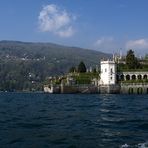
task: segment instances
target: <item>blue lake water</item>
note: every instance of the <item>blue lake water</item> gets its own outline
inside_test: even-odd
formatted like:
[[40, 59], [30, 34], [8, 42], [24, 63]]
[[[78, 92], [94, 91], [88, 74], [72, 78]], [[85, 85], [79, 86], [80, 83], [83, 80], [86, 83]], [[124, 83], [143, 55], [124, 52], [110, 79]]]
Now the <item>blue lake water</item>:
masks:
[[148, 95], [101, 95], [97, 94], [93, 95], [79, 94], [75, 95], [69, 94], [59, 94], [25, 93], [0, 93], [0, 148], [62, 148], [117, 148], [123, 147], [121, 148], [129, 147], [133, 148], [142, 147], [148, 147]]

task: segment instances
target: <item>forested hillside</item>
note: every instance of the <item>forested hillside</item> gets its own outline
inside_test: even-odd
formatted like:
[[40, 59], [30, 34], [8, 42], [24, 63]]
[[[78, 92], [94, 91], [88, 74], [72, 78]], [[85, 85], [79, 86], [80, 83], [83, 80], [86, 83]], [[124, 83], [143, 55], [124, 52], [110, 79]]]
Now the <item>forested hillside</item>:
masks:
[[87, 67], [92, 66], [98, 65], [101, 58], [105, 58], [110, 57], [110, 55], [96, 51], [79, 48], [73, 47], [62, 46], [60, 45], [49, 43], [33, 43], [29, 42], [9, 41], [1, 41], [0, 44], [0, 90], [5, 91], [26, 90], [26, 91], [31, 90], [41, 90], [43, 82], [44, 82], [47, 77], [55, 75], [59, 75], [68, 72], [69, 68], [72, 66], [78, 65], [79, 62], [82, 61], [86, 64]]

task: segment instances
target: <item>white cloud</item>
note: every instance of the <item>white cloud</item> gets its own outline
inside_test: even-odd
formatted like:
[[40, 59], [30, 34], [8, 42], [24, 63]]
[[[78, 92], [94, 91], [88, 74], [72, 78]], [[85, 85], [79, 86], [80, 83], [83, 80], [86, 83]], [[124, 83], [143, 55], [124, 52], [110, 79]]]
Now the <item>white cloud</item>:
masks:
[[103, 52], [112, 53], [116, 52], [117, 48], [117, 43], [116, 45], [115, 41], [113, 37], [102, 37], [98, 39], [97, 39], [94, 44], [93, 48], [95, 48], [95, 49]]
[[72, 27], [71, 26], [67, 28], [65, 29], [67, 30], [60, 30], [57, 32], [55, 33], [61, 37], [69, 37], [73, 35], [74, 33], [74, 31]]
[[62, 10], [57, 6], [53, 4], [48, 5], [44, 6], [40, 13], [38, 17], [39, 23], [39, 27], [42, 32], [50, 32], [61, 37], [69, 37], [73, 35], [74, 34], [74, 30], [72, 26], [72, 22], [77, 18], [75, 16], [71, 15], [67, 12], [65, 11], [67, 10]]
[[123, 54], [126, 54], [127, 50], [131, 49], [134, 50], [134, 51], [137, 56], [140, 55], [142, 56], [146, 54], [147, 52], [148, 54], [148, 38], [143, 38], [135, 40], [131, 40], [127, 41], [119, 39], [116, 39], [112, 37], [99, 37], [101, 38], [97, 39], [95, 43], [94, 42], [93, 47], [96, 51], [97, 50], [108, 53], [118, 53], [121, 49]]
[[129, 49], [148, 49], [148, 39], [138, 39], [136, 40], [131, 40], [126, 43], [126, 48]]
[[100, 38], [96, 41], [94, 45], [97, 47], [100, 47], [106, 45], [106, 43], [112, 43], [114, 39], [111, 37], [102, 37]]

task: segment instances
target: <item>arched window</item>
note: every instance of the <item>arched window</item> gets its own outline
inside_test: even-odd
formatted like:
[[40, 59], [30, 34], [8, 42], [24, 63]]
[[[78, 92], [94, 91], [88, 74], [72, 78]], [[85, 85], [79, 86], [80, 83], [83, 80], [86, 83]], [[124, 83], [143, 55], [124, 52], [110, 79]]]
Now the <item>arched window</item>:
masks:
[[141, 80], [142, 78], [142, 76], [140, 75], [138, 75], [138, 79]]
[[146, 80], [147, 79], [147, 75], [144, 75], [143, 78], [144, 79]]
[[141, 87], [137, 89], [137, 94], [142, 94], [143, 93], [143, 89]]
[[128, 92], [129, 94], [133, 94], [133, 88], [129, 88]]
[[130, 75], [126, 75], [126, 80], [130, 80]]
[[124, 77], [123, 73], [120, 77], [121, 81], [125, 80], [124, 79]]
[[136, 80], [136, 76], [134, 75], [132, 75], [132, 80]]

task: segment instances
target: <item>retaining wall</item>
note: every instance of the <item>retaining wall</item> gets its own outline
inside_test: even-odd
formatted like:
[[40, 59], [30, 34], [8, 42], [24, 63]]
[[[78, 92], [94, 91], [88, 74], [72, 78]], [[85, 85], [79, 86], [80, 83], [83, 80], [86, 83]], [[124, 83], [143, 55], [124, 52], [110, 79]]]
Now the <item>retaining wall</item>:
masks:
[[135, 83], [121, 83], [121, 88], [120, 93], [123, 94], [148, 94], [148, 84], [146, 83], [137, 83], [139, 84]]

